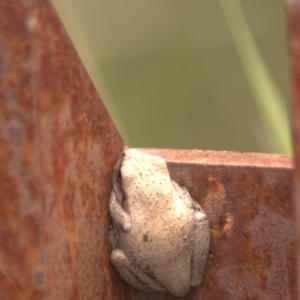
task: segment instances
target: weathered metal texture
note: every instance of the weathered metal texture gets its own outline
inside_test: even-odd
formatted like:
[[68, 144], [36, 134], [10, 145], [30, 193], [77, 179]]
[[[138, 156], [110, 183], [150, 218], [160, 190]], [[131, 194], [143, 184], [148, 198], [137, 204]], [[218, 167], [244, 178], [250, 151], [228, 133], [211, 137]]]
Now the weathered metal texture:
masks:
[[294, 181], [294, 198], [296, 211], [297, 227], [297, 254], [298, 282], [299, 291], [298, 294], [298, 298], [300, 298], [300, 0], [292, 0], [288, 2], [288, 18], [289, 40], [290, 77], [291, 99], [291, 109], [292, 125], [293, 139], [295, 162], [296, 169]]
[[[296, 286], [294, 220], [293, 210], [292, 191], [293, 162], [292, 157], [284, 155], [201, 151], [169, 150], [141, 149], [149, 153], [159, 155], [166, 159], [172, 178], [181, 185], [186, 187], [194, 199], [200, 203], [209, 217], [211, 241], [210, 252], [203, 284], [199, 287], [191, 289], [187, 296], [180, 298], [192, 300], [209, 299], [296, 299]], [[166, 299], [178, 299], [168, 294], [145, 294], [134, 290], [133, 299], [161, 300]]]
[[108, 202], [111, 186], [111, 178], [114, 163], [123, 149], [123, 143], [116, 129], [52, 7], [46, 0], [0, 0], [0, 299], [123, 299], [124, 290], [109, 263], [108, 218]]
[[[98, 95], [53, 10], [47, 0], [25, 0], [13, 1], [5, 0], [0, 3], [0, 299], [176, 299], [168, 294], [138, 292], [131, 288], [120, 279], [109, 263], [108, 222], [108, 200], [111, 187], [112, 168], [123, 147], [123, 143]], [[191, 194], [204, 208], [210, 218], [211, 248], [204, 282], [199, 288], [193, 288], [184, 299], [296, 299], [294, 249], [294, 226], [291, 183], [293, 170], [291, 157], [287, 156], [204, 151], [158, 150], [146, 150], [166, 158], [173, 179], [190, 190]]]

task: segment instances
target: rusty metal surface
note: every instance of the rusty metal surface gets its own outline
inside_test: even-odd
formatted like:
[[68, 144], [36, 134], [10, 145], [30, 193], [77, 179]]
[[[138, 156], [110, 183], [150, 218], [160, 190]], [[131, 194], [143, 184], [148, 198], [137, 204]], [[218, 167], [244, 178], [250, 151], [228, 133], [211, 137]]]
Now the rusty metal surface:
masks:
[[[172, 178], [181, 185], [187, 187], [192, 197], [200, 203], [208, 215], [210, 222], [211, 248], [203, 284], [199, 287], [191, 289], [187, 296], [180, 298], [192, 300], [209, 299], [296, 299], [296, 275], [294, 254], [295, 248], [293, 207], [292, 196], [292, 186], [293, 164], [292, 157], [284, 155], [224, 152], [173, 150], [141, 149], [146, 152], [159, 155], [166, 159]], [[145, 294], [134, 290], [132, 299], [156, 300], [169, 299], [179, 299], [167, 294]]]
[[[0, 1], [0, 299], [142, 299], [179, 299], [167, 294], [138, 292], [122, 282], [109, 263], [108, 222], [108, 201], [111, 185], [112, 168], [123, 147], [122, 141], [98, 95], [53, 10], [47, 0], [25, 0], [13, 1]], [[294, 224], [292, 198], [292, 161], [290, 156], [201, 151], [165, 150], [146, 150], [166, 158], [173, 179], [189, 189], [190, 193], [204, 208], [210, 219], [211, 247], [204, 284], [197, 288], [192, 288], [187, 296], [180, 299], [295, 299]]]
[[108, 221], [108, 202], [111, 186], [112, 167], [123, 148], [123, 143], [116, 129], [52, 7], [47, 0], [21, 0], [17, 1], [1, 0], [0, 5], [0, 299], [31, 299], [123, 299], [124, 289], [111, 267], [109, 262]]
[[[297, 227], [297, 254], [298, 276], [298, 286], [300, 290], [300, 0], [292, 0], [288, 2], [288, 18], [289, 40], [290, 79], [291, 99], [291, 107], [292, 127], [294, 151], [296, 171], [294, 181], [294, 198], [296, 211]], [[300, 292], [298, 292], [298, 298], [300, 298]]]

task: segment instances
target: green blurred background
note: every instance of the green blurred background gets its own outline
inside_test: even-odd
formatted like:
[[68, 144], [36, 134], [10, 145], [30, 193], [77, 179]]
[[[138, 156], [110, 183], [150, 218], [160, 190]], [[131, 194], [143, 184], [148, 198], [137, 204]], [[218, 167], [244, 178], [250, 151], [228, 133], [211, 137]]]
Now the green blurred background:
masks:
[[[243, 20], [235, 13], [225, 19], [224, 8], [231, 0], [216, 1], [208, 0], [153, 0], [149, 1], [135, 0], [118, 1], [114, 0], [52, 0], [75, 46], [103, 100], [127, 145], [133, 147], [147, 147], [224, 150], [260, 152], [290, 152], [289, 132], [284, 131], [285, 147], [277, 147], [272, 141], [270, 132], [257, 103], [255, 89], [249, 80], [249, 69], [253, 80], [260, 84], [262, 92], [267, 84], [257, 74], [257, 69], [251, 69], [253, 48], [242, 62], [241, 57], [246, 51], [239, 47], [229, 23], [231, 18], [237, 30], [244, 27], [239, 25]], [[286, 9], [284, 0], [245, 0], [240, 2], [263, 63], [262, 68], [266, 73], [271, 84], [271, 92], [276, 89], [285, 105], [288, 98], [288, 76], [286, 30]], [[266, 102], [270, 107], [270, 115], [274, 106], [268, 93]], [[280, 129], [286, 125], [277, 125]], [[241, 33], [241, 40], [246, 35]], [[249, 48], [244, 42], [245, 50]], [[279, 117], [275, 116], [275, 124]], [[281, 109], [284, 118], [285, 111]]]

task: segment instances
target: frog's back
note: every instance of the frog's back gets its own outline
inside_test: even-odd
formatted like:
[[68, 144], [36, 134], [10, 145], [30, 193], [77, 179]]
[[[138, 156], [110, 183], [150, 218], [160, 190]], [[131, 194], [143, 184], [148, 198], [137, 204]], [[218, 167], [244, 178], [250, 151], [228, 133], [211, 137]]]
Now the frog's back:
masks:
[[[131, 250], [135, 252], [129, 254], [140, 268], [146, 273], [157, 280], [162, 286], [175, 295], [180, 296], [186, 294], [190, 287], [191, 271], [191, 260], [193, 245], [193, 226], [192, 222], [170, 218], [163, 223], [158, 227], [153, 226], [154, 222], [151, 227], [146, 225], [142, 230], [133, 230], [133, 236], [126, 241], [132, 245]], [[134, 236], [138, 237], [136, 239], [132, 238]], [[141, 252], [143, 255], [139, 256]]]
[[133, 254], [138, 261], [139, 258], [139, 253], [143, 253], [143, 261], [148, 261], [155, 264], [167, 264], [172, 263], [175, 258], [179, 259], [180, 255], [184, 257], [189, 257], [191, 252], [194, 232], [193, 231], [193, 215], [191, 210], [187, 209], [178, 214], [171, 210], [167, 213], [160, 215], [153, 219], [151, 216], [147, 215], [146, 216], [138, 215], [133, 216], [131, 230], [123, 235], [123, 242], [126, 249], [130, 244]]

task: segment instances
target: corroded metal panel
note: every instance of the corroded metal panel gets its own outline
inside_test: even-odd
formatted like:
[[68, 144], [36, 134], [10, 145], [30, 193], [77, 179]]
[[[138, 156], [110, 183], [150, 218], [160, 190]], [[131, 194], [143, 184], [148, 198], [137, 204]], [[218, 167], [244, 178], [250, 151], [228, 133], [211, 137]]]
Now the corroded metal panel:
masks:
[[[109, 262], [108, 223], [108, 204], [113, 166], [123, 147], [122, 141], [98, 95], [52, 8], [46, 0], [29, 0], [11, 1], [0, 1], [0, 299], [176, 299], [169, 294], [139, 292], [131, 288], [120, 279]], [[173, 179], [190, 190], [191, 194], [204, 208], [210, 218], [211, 249], [203, 285], [192, 289], [184, 299], [295, 299], [294, 225], [291, 187], [292, 163], [290, 156], [201, 151], [163, 150], [145, 150], [160, 155], [166, 159]]]
[[[296, 171], [294, 181], [294, 198], [296, 211], [297, 227], [297, 252], [298, 280], [298, 286], [300, 289], [300, 0], [292, 0], [288, 2], [288, 27], [289, 31], [290, 73], [291, 101], [291, 106], [292, 128], [294, 151]], [[300, 296], [300, 291], [298, 294], [298, 299]]]
[[108, 203], [113, 165], [123, 149], [123, 143], [116, 129], [53, 9], [47, 0], [21, 0], [17, 1], [1, 0], [0, 5], [0, 299], [123, 299], [123, 285], [114, 285], [117, 281], [108, 259], [109, 255], [108, 228]]
[[[295, 248], [293, 204], [292, 197], [292, 184], [293, 166], [292, 157], [283, 155], [202, 151], [168, 150], [142, 149], [146, 152], [159, 155], [166, 159], [172, 178], [181, 185], [187, 187], [193, 198], [200, 203], [209, 217], [211, 241], [210, 252], [203, 283], [200, 287], [191, 288], [189, 294], [181, 299], [278, 299], [296, 299], [296, 276], [294, 252]], [[146, 295], [140, 292], [134, 291], [133, 299], [177, 299], [169, 294]]]

